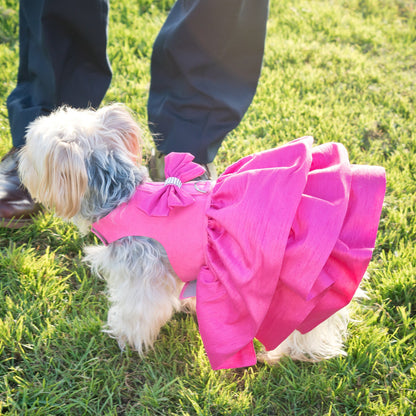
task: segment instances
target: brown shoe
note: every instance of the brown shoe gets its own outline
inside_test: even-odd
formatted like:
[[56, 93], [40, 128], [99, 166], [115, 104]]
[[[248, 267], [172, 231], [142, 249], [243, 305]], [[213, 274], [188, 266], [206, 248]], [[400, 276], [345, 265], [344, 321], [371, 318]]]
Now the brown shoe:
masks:
[[40, 210], [40, 206], [34, 202], [26, 188], [21, 184], [18, 174], [18, 153], [16, 148], [12, 148], [3, 158], [0, 163], [0, 227], [15, 228], [20, 228], [29, 224], [32, 222], [31, 216]]

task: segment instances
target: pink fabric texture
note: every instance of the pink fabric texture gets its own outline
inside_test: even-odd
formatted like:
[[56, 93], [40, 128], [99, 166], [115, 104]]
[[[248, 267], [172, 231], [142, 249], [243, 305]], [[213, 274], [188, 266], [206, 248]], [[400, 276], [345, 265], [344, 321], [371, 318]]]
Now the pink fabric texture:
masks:
[[180, 180], [167, 181], [167, 185], [155, 183], [140, 185], [133, 199], [93, 225], [93, 231], [107, 244], [128, 235], [145, 235], [156, 239], [164, 246], [174, 269], [182, 280], [187, 282], [196, 278], [197, 313], [200, 332], [212, 369], [232, 368], [253, 365], [256, 361], [253, 339], [257, 338], [268, 349], [273, 349], [295, 330], [307, 332], [349, 303], [358, 287], [372, 256], [385, 190], [385, 172], [383, 168], [374, 166], [350, 165], [346, 148], [336, 142], [314, 147], [312, 137], [304, 137], [272, 150], [248, 156], [231, 165], [219, 178], [212, 190], [208, 182], [185, 182], [201, 174], [193, 165], [191, 156], [172, 153], [166, 159], [166, 174]]

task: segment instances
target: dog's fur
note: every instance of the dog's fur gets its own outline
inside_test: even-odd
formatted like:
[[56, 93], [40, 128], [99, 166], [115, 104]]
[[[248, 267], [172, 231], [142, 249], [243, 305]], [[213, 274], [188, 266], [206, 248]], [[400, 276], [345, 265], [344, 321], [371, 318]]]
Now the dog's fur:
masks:
[[[128, 110], [123, 105], [115, 104], [96, 110], [80, 110], [64, 107], [31, 123], [27, 132], [27, 141], [20, 153], [19, 171], [23, 183], [35, 199], [64, 219], [70, 220], [84, 233], [89, 232], [91, 224], [106, 215], [121, 203], [129, 200], [138, 185], [147, 179], [147, 170], [140, 166], [141, 156], [141, 130]], [[122, 349], [127, 343], [142, 354], [153, 345], [161, 328], [181, 306], [179, 294], [183, 284], [175, 274], [169, 263], [165, 250], [157, 241], [144, 237], [126, 237], [106, 246], [91, 246], [86, 248], [86, 261], [98, 275], [103, 276], [107, 281], [110, 306], [106, 331], [117, 340]], [[305, 335], [296, 331], [273, 351], [258, 353], [259, 360], [275, 363], [284, 355], [290, 355], [293, 359], [316, 361], [343, 354], [343, 341], [347, 333], [348, 312], [345, 308]]]

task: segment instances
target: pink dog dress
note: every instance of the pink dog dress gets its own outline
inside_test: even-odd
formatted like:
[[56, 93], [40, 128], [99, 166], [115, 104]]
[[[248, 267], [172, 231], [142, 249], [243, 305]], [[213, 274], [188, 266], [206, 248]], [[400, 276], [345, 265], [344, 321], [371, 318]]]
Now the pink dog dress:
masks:
[[190, 154], [170, 153], [165, 160], [166, 183], [145, 183], [140, 185], [132, 198], [92, 226], [92, 230], [106, 245], [126, 236], [146, 236], [154, 238], [164, 246], [173, 268], [181, 280], [186, 281], [185, 290], [196, 278], [197, 319], [204, 346], [213, 369], [233, 368], [253, 365], [257, 362], [252, 340], [256, 338], [269, 350], [274, 349], [294, 331], [308, 332], [349, 303], [358, 287], [372, 256], [385, 190], [385, 170], [381, 167], [349, 164], [347, 151], [341, 144], [331, 143], [313, 147], [313, 137], [303, 137], [278, 148], [245, 157], [226, 169], [213, 187], [210, 182], [191, 182], [204, 172]]

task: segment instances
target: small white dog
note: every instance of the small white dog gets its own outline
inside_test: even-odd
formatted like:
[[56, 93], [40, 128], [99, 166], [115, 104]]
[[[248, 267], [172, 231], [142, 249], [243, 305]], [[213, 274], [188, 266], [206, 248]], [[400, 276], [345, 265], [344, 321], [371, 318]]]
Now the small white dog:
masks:
[[[62, 108], [48, 116], [41, 117], [30, 125], [27, 134], [27, 142], [20, 154], [20, 173], [23, 184], [27, 187], [34, 199], [51, 209], [61, 218], [72, 221], [83, 233], [88, 233], [92, 223], [105, 216], [116, 207], [130, 199], [138, 185], [147, 180], [147, 170], [141, 166], [140, 129], [125, 106], [114, 104], [98, 110], [77, 110], [69, 108]], [[178, 300], [183, 283], [175, 274], [169, 262], [164, 248], [156, 241], [146, 237], [126, 237], [108, 245], [91, 246], [86, 248], [86, 260], [97, 274], [104, 276], [108, 285], [109, 308], [107, 332], [117, 340], [122, 349], [128, 343], [141, 354], [153, 345], [161, 328], [183, 304]], [[343, 341], [347, 332], [348, 312], [345, 308], [305, 335], [295, 331], [273, 351], [258, 353], [260, 360], [275, 363], [284, 355], [300, 360], [317, 361], [343, 354]]]

